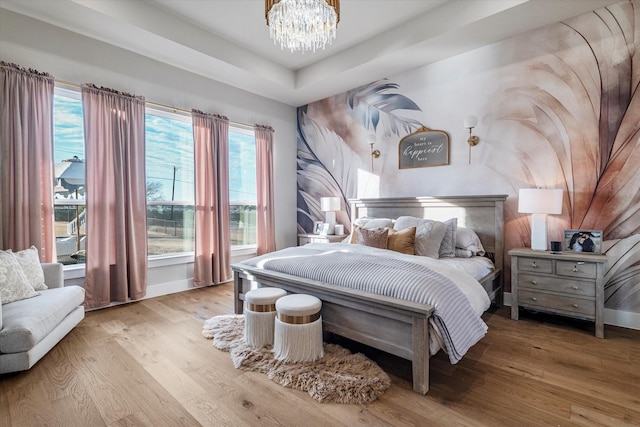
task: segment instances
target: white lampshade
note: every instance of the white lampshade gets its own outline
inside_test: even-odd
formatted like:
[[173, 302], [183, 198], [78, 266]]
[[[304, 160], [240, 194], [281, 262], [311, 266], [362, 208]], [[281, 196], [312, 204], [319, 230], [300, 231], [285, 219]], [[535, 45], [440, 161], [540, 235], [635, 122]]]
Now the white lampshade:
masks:
[[562, 204], [563, 194], [562, 189], [529, 189], [520, 189], [519, 193], [518, 212], [532, 214], [530, 219], [531, 227], [531, 249], [544, 251], [547, 250], [547, 214], [562, 214]]
[[529, 188], [519, 190], [518, 212], [522, 213], [545, 214], [561, 214], [562, 212], [563, 189], [547, 189]]
[[473, 128], [477, 125], [478, 121], [478, 119], [474, 116], [467, 116], [464, 120], [464, 127], [467, 128]]
[[333, 211], [339, 211], [340, 209], [340, 198], [338, 197], [322, 197], [320, 201], [321, 201], [321, 210], [326, 212]]

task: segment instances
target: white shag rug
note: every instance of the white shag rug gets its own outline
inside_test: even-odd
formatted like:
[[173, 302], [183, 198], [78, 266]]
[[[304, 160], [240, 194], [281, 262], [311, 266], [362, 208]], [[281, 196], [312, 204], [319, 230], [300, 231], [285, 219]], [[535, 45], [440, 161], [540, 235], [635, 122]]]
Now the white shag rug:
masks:
[[265, 373], [268, 378], [283, 386], [298, 390], [307, 391], [311, 397], [323, 403], [330, 402], [352, 404], [370, 403], [378, 398], [390, 387], [391, 381], [388, 375], [375, 363], [360, 353], [353, 354], [349, 351], [335, 344], [324, 344], [324, 357], [316, 362], [308, 363], [286, 363], [274, 359], [271, 346], [254, 349], [246, 345], [243, 340], [244, 322], [244, 315], [226, 315], [215, 317], [205, 321], [202, 333], [205, 338], [212, 339], [214, 346], [220, 350], [229, 352], [235, 368]]

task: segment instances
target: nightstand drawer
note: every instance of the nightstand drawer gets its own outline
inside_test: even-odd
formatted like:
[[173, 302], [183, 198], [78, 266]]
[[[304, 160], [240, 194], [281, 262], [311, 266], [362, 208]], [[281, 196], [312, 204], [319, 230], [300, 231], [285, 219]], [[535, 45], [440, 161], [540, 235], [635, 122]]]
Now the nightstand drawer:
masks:
[[559, 296], [521, 289], [518, 296], [519, 304], [524, 307], [537, 308], [544, 310], [567, 313], [594, 318], [595, 314], [595, 300], [582, 299], [566, 296]]
[[544, 290], [565, 293], [571, 296], [595, 297], [595, 283], [591, 282], [567, 279], [550, 276], [541, 276], [530, 274], [518, 274], [518, 285], [520, 289], [537, 290]]
[[298, 234], [298, 245], [300, 246], [312, 243], [338, 243], [343, 241], [348, 235], [324, 235], [318, 234], [305, 233], [301, 234]]
[[556, 274], [564, 276], [572, 277], [589, 278], [595, 279], [596, 275], [596, 264], [587, 262], [579, 261], [562, 261], [558, 260], [556, 263]]
[[309, 237], [305, 236], [299, 236], [299, 241], [298, 245], [301, 246], [311, 243], [311, 239]]
[[524, 271], [544, 273], [552, 273], [553, 261], [548, 259], [531, 258], [523, 257], [519, 257], [517, 263], [518, 261], [518, 267], [520, 271]]
[[330, 235], [326, 236], [319, 235], [315, 236], [310, 236], [309, 239], [309, 243], [337, 243], [342, 241], [346, 236], [342, 235]]

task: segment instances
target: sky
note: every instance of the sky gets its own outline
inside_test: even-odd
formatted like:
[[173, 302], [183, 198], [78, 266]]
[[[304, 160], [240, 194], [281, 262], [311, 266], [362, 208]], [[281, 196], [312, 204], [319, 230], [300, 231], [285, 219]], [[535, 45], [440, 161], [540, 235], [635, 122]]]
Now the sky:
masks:
[[[194, 202], [194, 184], [193, 141], [190, 116], [174, 116], [170, 118], [165, 114], [146, 114], [146, 165], [147, 183], [158, 182], [161, 187], [162, 200]], [[249, 162], [245, 159], [256, 159], [254, 133], [230, 127], [229, 145], [230, 195], [230, 202], [256, 204], [256, 176], [255, 161]], [[82, 104], [80, 98], [76, 99], [56, 94], [54, 98], [54, 161], [57, 163], [75, 156], [81, 159], [85, 159], [82, 111]]]

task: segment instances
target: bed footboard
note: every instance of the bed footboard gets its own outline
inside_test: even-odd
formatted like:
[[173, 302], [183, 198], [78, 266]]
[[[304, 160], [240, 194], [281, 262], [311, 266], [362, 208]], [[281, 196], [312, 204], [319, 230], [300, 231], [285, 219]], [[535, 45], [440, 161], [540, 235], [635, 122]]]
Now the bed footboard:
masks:
[[302, 293], [318, 297], [323, 303], [322, 310], [323, 330], [341, 336], [403, 358], [412, 362], [413, 391], [426, 395], [429, 387], [429, 335], [428, 320], [434, 311], [431, 306], [409, 302], [387, 297], [329, 285], [310, 280], [305, 280], [284, 274], [261, 270], [254, 270], [234, 266], [234, 302], [235, 312], [240, 315], [243, 311], [244, 294], [255, 287], [277, 287], [292, 293]]

